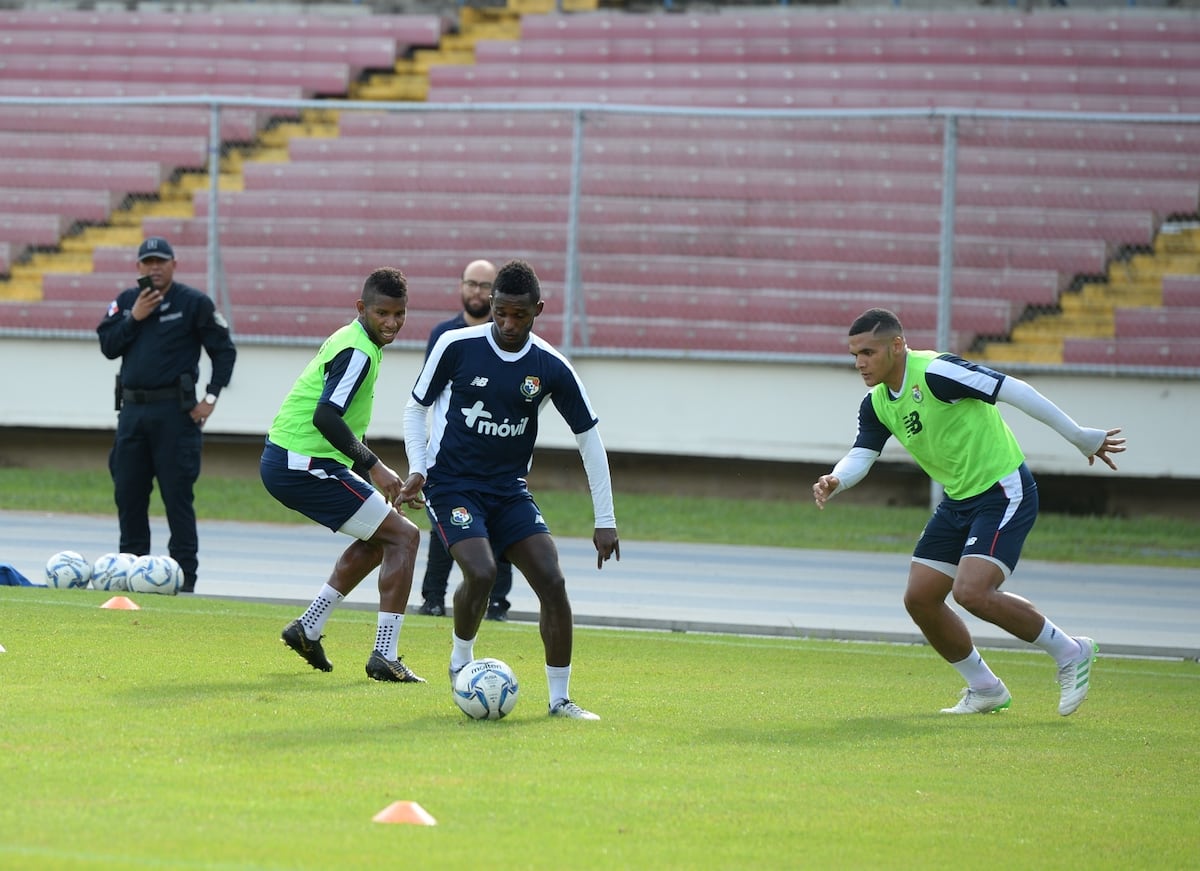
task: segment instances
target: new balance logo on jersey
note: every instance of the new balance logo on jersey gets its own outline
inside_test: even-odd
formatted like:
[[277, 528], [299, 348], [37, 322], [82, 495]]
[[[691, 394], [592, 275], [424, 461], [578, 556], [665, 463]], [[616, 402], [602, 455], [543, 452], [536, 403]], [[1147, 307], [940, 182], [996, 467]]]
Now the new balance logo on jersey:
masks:
[[915, 411], [904, 417], [904, 424], [907, 434], [911, 436], [918, 434], [924, 429], [918, 413]]
[[475, 376], [471, 382], [470, 387], [485, 387], [488, 385], [489, 379], [485, 376]]
[[520, 436], [526, 431], [529, 418], [525, 417], [515, 423], [510, 423], [508, 419], [498, 423], [493, 420], [493, 416], [484, 407], [480, 399], [472, 407], [462, 409], [467, 427], [482, 435], [505, 437]]

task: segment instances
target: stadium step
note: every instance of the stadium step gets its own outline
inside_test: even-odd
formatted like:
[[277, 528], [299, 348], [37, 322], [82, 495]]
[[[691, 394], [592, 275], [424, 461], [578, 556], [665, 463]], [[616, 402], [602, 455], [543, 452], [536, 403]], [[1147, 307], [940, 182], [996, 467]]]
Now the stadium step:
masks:
[[1165, 227], [1156, 237], [1154, 247], [1157, 254], [1200, 255], [1200, 226], [1177, 226]]
[[88, 251], [67, 251], [50, 253], [40, 252], [34, 254], [25, 262], [12, 266], [11, 276], [14, 281], [36, 279], [40, 288], [41, 276], [44, 272], [90, 273], [92, 269], [92, 252]]
[[1059, 301], [1064, 314], [1082, 316], [1093, 313], [1111, 312], [1114, 307], [1135, 305], [1142, 306], [1161, 305], [1161, 280], [1154, 282], [1143, 282], [1133, 283], [1120, 281], [1105, 283], [1085, 283], [1078, 293], [1064, 294]]
[[[474, 63], [474, 49], [470, 46], [465, 48], [451, 49], [419, 49], [414, 52], [411, 69], [415, 72], [427, 74], [430, 67], [440, 65], [470, 65]], [[395, 70], [397, 74], [402, 73], [401, 66], [403, 62], [398, 60]]]
[[367, 101], [396, 102], [420, 102], [425, 100], [428, 93], [428, 75], [424, 73], [397, 73], [395, 74], [372, 74], [366, 82], [352, 84], [350, 93], [351, 99]]
[[1067, 336], [1086, 338], [1111, 338], [1115, 332], [1111, 306], [1106, 309], [1098, 309], [1069, 314], [1060, 314], [1042, 315], [1032, 320], [1017, 325], [1012, 332], [1013, 342], [1026, 342], [1059, 341]]
[[25, 278], [0, 281], [0, 300], [14, 302], [37, 301], [42, 299], [42, 285], [40, 275], [36, 278]]
[[990, 342], [980, 351], [971, 355], [973, 359], [984, 363], [1000, 365], [1008, 363], [1053, 364], [1062, 362], [1063, 341], [1043, 340], [1041, 341], [1009, 342]]
[[142, 233], [139, 226], [110, 226], [86, 227], [78, 235], [64, 237], [60, 243], [61, 251], [66, 252], [86, 252], [90, 255], [98, 245], [135, 248], [142, 242]]

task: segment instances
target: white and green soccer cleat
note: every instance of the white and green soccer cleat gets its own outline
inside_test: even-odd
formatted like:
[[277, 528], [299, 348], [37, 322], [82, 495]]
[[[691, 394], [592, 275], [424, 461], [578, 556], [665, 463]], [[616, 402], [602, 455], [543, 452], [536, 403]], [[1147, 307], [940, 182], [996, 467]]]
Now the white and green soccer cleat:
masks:
[[1057, 680], [1061, 689], [1059, 708], [1059, 715], [1067, 716], [1075, 712], [1085, 699], [1090, 688], [1090, 673], [1099, 647], [1093, 639], [1083, 636], [1074, 638], [1082, 649], [1080, 655], [1058, 669]]
[[1009, 692], [1002, 681], [996, 687], [990, 690], [977, 690], [967, 687], [962, 691], [960, 700], [954, 707], [942, 709], [941, 713], [950, 714], [983, 714], [1001, 711], [1009, 708], [1012, 700]]

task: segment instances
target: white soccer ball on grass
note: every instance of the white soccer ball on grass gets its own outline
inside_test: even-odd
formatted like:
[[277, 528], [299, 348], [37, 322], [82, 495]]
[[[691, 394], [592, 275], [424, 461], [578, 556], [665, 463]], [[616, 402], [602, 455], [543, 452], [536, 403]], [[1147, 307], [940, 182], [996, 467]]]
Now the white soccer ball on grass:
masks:
[[75, 551], [65, 550], [55, 554], [48, 559], [46, 566], [46, 580], [48, 586], [60, 588], [84, 588], [88, 585], [92, 572], [92, 563]]
[[170, 595], [176, 595], [182, 584], [182, 572], [178, 570], [178, 565], [172, 558], [156, 555], [143, 555], [135, 559], [128, 576], [128, 590], [137, 593], [152, 593]]
[[97, 559], [93, 565], [91, 577], [91, 585], [94, 589], [106, 591], [126, 591], [128, 587], [128, 577], [136, 556], [126, 553], [106, 553]]
[[518, 681], [512, 669], [503, 661], [493, 658], [480, 658], [468, 663], [456, 676], [453, 692], [455, 702], [462, 711], [473, 719], [501, 719], [513, 710], [518, 698]]

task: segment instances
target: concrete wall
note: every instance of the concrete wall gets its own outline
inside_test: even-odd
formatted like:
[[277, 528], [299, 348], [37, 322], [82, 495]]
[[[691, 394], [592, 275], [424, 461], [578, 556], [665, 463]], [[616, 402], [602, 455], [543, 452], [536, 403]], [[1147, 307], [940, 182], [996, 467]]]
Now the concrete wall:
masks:
[[[847, 357], [846, 366], [607, 359], [582, 359], [575, 362], [601, 419], [601, 431], [610, 452], [832, 464], [845, 452], [855, 434], [857, 405], [865, 389]], [[1091, 377], [1064, 374], [1031, 376], [1029, 380], [1084, 425], [1123, 428], [1131, 447], [1120, 460], [1118, 475], [1127, 477], [1200, 479], [1200, 455], [1189, 443], [1200, 427], [1200, 381]], [[119, 362], [104, 359], [94, 339], [0, 338], [0, 365], [5, 374], [0, 426], [81, 430], [114, 429], [113, 382]], [[278, 404], [316, 347], [241, 344], [233, 383], [224, 393], [207, 431], [214, 434], [264, 435]], [[403, 405], [421, 364], [421, 349], [387, 348], [370, 437], [401, 439]], [[1054, 474], [1113, 474], [1089, 469], [1080, 454], [1051, 431], [1010, 408], [1000, 406], [1024, 447], [1034, 472]], [[574, 449], [574, 439], [551, 408], [543, 415], [541, 447]], [[905, 462], [907, 456], [892, 444], [883, 459]], [[203, 358], [200, 381], [206, 381], [210, 369]]]

